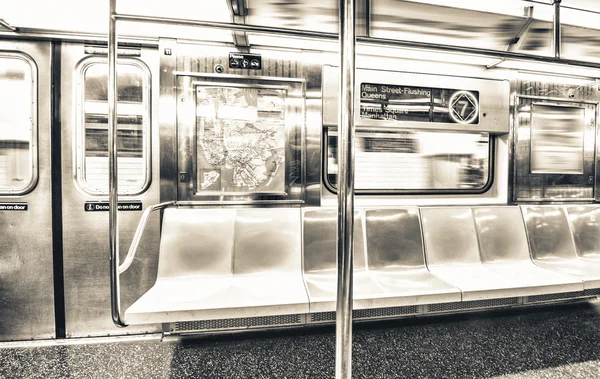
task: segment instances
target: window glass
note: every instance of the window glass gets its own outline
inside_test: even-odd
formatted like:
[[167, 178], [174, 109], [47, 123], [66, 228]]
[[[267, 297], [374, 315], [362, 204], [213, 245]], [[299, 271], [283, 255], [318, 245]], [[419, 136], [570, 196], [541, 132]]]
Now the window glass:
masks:
[[[357, 132], [355, 142], [355, 188], [359, 191], [406, 191], [425, 192], [431, 190], [442, 190], [472, 192], [481, 190], [488, 184], [489, 172], [490, 140], [489, 133], [450, 133], [422, 131], [390, 132]], [[330, 187], [337, 188], [337, 131], [328, 131], [328, 156], [326, 162], [327, 181]]]
[[[117, 64], [117, 146], [119, 186], [119, 194], [136, 194], [142, 192], [149, 182], [149, 101], [149, 75], [146, 69], [135, 61]], [[108, 65], [106, 61], [95, 61], [84, 65], [81, 71], [83, 78], [83, 92], [80, 97], [83, 103], [80, 109], [82, 113], [78, 141], [78, 181], [85, 191], [94, 194], [107, 194], [109, 169], [108, 162]]]
[[37, 172], [34, 149], [35, 142], [34, 140], [36, 124], [35, 103], [35, 87], [33, 67], [32, 63], [17, 55], [0, 55], [0, 123], [0, 194], [21, 194], [27, 192], [35, 183]]

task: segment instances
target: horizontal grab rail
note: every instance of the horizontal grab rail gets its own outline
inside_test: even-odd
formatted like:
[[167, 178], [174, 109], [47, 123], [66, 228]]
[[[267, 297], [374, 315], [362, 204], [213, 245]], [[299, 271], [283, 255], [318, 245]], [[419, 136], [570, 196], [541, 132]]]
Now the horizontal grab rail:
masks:
[[136, 230], [134, 237], [125, 259], [118, 269], [119, 274], [121, 274], [127, 270], [132, 264], [136, 254], [142, 236], [148, 221], [150, 214], [155, 211], [163, 209], [171, 205], [175, 205], [177, 201], [170, 201], [153, 205], [147, 208], [144, 212]]

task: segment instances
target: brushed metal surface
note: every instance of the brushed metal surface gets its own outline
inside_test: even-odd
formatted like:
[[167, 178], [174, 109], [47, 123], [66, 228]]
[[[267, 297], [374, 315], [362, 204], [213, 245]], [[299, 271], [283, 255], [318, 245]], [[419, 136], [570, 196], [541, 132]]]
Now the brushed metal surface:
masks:
[[[160, 202], [164, 202], [177, 200], [177, 185], [178, 181], [177, 168], [177, 141], [176, 134], [177, 114], [176, 77], [172, 74], [176, 70], [178, 52], [176, 40], [170, 39], [160, 39], [159, 45], [160, 63], [159, 87], [160, 95], [158, 104], [160, 109], [158, 121], [159, 121], [160, 150]], [[165, 51], [171, 51], [171, 55], [165, 54]]]
[[578, 257], [575, 247], [573, 235], [563, 207], [545, 206], [521, 206], [527, 230], [532, 257], [537, 265], [554, 270], [558, 272], [573, 276], [584, 281], [584, 289], [591, 289], [600, 287], [600, 261], [591, 259], [582, 259]]
[[[354, 238], [355, 244], [354, 267], [354, 309], [379, 308], [456, 301], [460, 301], [461, 297], [460, 291], [431, 274], [425, 267], [417, 208], [408, 209], [362, 210], [355, 212], [355, 223]], [[304, 277], [309, 294], [311, 313], [333, 311], [335, 306], [336, 273], [335, 269], [336, 213], [333, 209], [319, 209], [309, 208], [304, 213], [304, 229], [303, 233], [304, 245]], [[383, 252], [389, 248], [394, 250]], [[373, 263], [371, 257], [374, 253]]]
[[535, 265], [531, 258], [523, 218], [519, 207], [489, 207], [473, 208], [480, 248], [482, 261], [488, 268], [494, 271], [513, 278], [515, 282], [523, 286], [543, 287], [543, 289], [536, 290], [534, 295], [556, 293], [583, 291], [583, 282], [579, 279], [558, 273]]
[[[303, 214], [303, 263], [304, 277], [310, 301], [310, 312], [325, 312], [335, 310], [335, 303], [337, 283], [336, 256], [337, 214], [336, 209], [316, 209], [308, 208]], [[354, 265], [353, 287], [354, 309], [363, 309], [372, 307], [373, 294], [381, 293], [382, 289], [371, 279], [366, 270], [362, 218], [360, 212], [354, 212]]]
[[[78, 82], [76, 67], [85, 56], [83, 44], [65, 43], [62, 49], [62, 102], [61, 106], [62, 120], [63, 220], [66, 326], [67, 337], [77, 337], [157, 332], [162, 329], [157, 325], [132, 326], [127, 328], [117, 328], [111, 321], [110, 299], [108, 225], [108, 212], [84, 212], [85, 201], [106, 201], [107, 197], [88, 195], [79, 190], [75, 181], [75, 141], [76, 103], [74, 87]], [[126, 309], [152, 286], [156, 278], [158, 259], [159, 229], [159, 215], [152, 215], [132, 267], [121, 276], [121, 294], [122, 308]], [[152, 91], [151, 121], [151, 169], [152, 181], [146, 192], [133, 196], [120, 196], [121, 201], [142, 201], [144, 207], [159, 203], [159, 179], [158, 132], [158, 91]], [[120, 229], [121, 261], [125, 256], [143, 212], [120, 212], [119, 217]], [[150, 68], [152, 89], [158, 88], [159, 83], [157, 50], [142, 49], [141, 60]]]
[[531, 262], [528, 245], [521, 213], [519, 207], [483, 207], [481, 208], [473, 208], [473, 212], [481, 251], [481, 260], [486, 263], [493, 263], [507, 261], [520, 261]]
[[532, 259], [538, 262], [562, 260], [575, 260], [577, 257], [571, 233], [568, 222], [565, 216], [563, 208], [552, 206], [521, 206], [527, 230]]
[[458, 264], [477, 264], [481, 263], [477, 238], [473, 216], [470, 208], [457, 207], [455, 208], [421, 208], [423, 235], [424, 239], [427, 265], [430, 269], [436, 266]]
[[[163, 59], [168, 62], [165, 74], [176, 73], [177, 101], [173, 102], [171, 97], [165, 98], [165, 102], [177, 109], [166, 108], [166, 112], [177, 112], [168, 117], [168, 127], [176, 118], [178, 126], [178, 147], [175, 151], [179, 156], [178, 172], [187, 172], [192, 173], [194, 152], [196, 148], [194, 131], [196, 122], [195, 111], [195, 94], [192, 81], [208, 81], [220, 83], [224, 81], [263, 84], [267, 82], [293, 83], [288, 89], [290, 107], [298, 117], [292, 118], [288, 126], [289, 134], [287, 138], [288, 152], [286, 156], [288, 193], [289, 199], [301, 199], [311, 205], [320, 205], [321, 157], [321, 121], [320, 65], [315, 53], [288, 52], [284, 53], [266, 49], [250, 49], [250, 53], [262, 54], [262, 69], [257, 70], [230, 69], [228, 54], [236, 50], [227, 46], [215, 45], [208, 48], [204, 45], [180, 42], [173, 46], [172, 52], [177, 55], [175, 68], [172, 72], [173, 60]], [[178, 198], [185, 198], [194, 193], [191, 183], [179, 183]], [[223, 201], [219, 196], [203, 196], [203, 200]], [[223, 69], [223, 73], [215, 74], [215, 68], [219, 64]], [[249, 198], [248, 196], [236, 196], [236, 201]], [[165, 144], [170, 143], [169, 138], [165, 132], [164, 138]], [[174, 155], [170, 150], [166, 150], [170, 160]], [[164, 91], [166, 96], [173, 96], [168, 91]]]
[[[544, 271], [537, 271], [521, 261], [508, 259], [498, 263], [487, 263], [480, 258], [479, 243], [473, 215], [471, 208], [425, 208], [421, 210], [428, 267], [432, 273], [462, 291], [462, 300], [466, 301], [499, 298], [530, 296], [558, 292], [565, 292], [581, 289], [582, 282], [554, 276]], [[532, 277], [522, 277], [515, 272], [532, 274], [537, 275]], [[485, 257], [489, 259], [495, 253], [487, 251]], [[488, 243], [484, 232], [484, 244]], [[486, 227], [480, 223], [480, 229]]]
[[398, 209], [377, 209], [365, 211], [365, 225], [368, 266], [372, 279], [381, 286], [389, 298], [394, 298], [394, 306], [428, 304], [461, 301], [461, 292], [456, 288], [433, 275], [425, 266], [425, 262], [419, 213], [417, 208], [400, 208]]
[[[34, 42], [1, 40], [0, 51], [9, 51], [27, 54], [36, 64], [37, 97], [36, 102], [38, 141], [38, 160], [37, 165], [39, 172], [37, 184], [29, 194], [21, 196], [0, 196], [0, 202], [28, 202], [28, 212], [0, 211], [0, 231], [2, 243], [0, 250], [0, 341], [51, 338], [55, 338], [54, 300], [53, 281], [51, 187], [50, 127], [51, 117], [51, 83], [50, 66], [51, 46], [49, 42]], [[0, 112], [12, 112], [9, 108]]]
[[235, 226], [235, 233], [233, 271], [236, 274], [266, 273], [277, 272], [288, 272], [292, 275], [298, 276], [301, 272], [300, 209], [292, 210], [283, 208], [275, 209], [240, 209], [236, 211]]
[[417, 207], [416, 208], [390, 209], [369, 210], [365, 211], [368, 264], [370, 270], [388, 270], [420, 268], [425, 266], [424, 260], [422, 236], [419, 215]]
[[593, 259], [600, 259], [600, 207], [596, 206], [574, 206], [566, 208], [567, 215], [570, 223], [576, 250], [579, 257]]
[[[360, 112], [356, 112], [355, 122], [357, 127], [367, 127], [392, 128], [396, 127], [419, 129], [432, 129], [500, 133], [507, 133], [509, 126], [509, 83], [505, 80], [499, 80], [468, 78], [456, 76], [422, 74], [402, 72], [398, 71], [394, 72], [379, 70], [357, 69], [355, 92], [361, 94], [361, 83], [371, 83], [395, 85], [440, 88], [460, 89], [479, 92], [479, 109], [480, 115], [486, 114], [486, 117], [480, 117], [478, 124], [457, 124], [445, 123], [377, 120], [361, 118]], [[324, 65], [323, 70], [323, 124], [327, 126], [335, 126], [338, 122], [337, 114], [338, 96], [336, 90], [339, 84], [339, 69], [332, 66]], [[356, 96], [355, 105], [358, 110], [360, 106], [361, 96]]]
[[[597, 102], [597, 90], [595, 80], [571, 78], [561, 78], [544, 75], [525, 74], [520, 73], [517, 82], [516, 116], [514, 121], [515, 135], [515, 193], [517, 201], [566, 201], [589, 200], [594, 199], [594, 183], [596, 175], [595, 150], [595, 139], [598, 107]], [[542, 122], [538, 111], [551, 109], [560, 114], [567, 115], [569, 111], [575, 111], [574, 108], [581, 109], [576, 112], [583, 112], [583, 151], [578, 150], [576, 154], [577, 160], [583, 160], [580, 173], [541, 171], [534, 160], [537, 156], [532, 150], [532, 136], [534, 136], [533, 121]], [[569, 161], [573, 156], [563, 151], [563, 156], [558, 158]], [[564, 128], [564, 123], [558, 124], [554, 123], [555, 127]], [[560, 136], [555, 139], [560, 142]], [[547, 128], [542, 123], [542, 128]]]
[[167, 209], [163, 222], [163, 239], [161, 246], [158, 278], [155, 285], [126, 311], [126, 322], [131, 324], [154, 323], [270, 316], [308, 313], [308, 298], [302, 277], [301, 260], [301, 237], [300, 208], [272, 208], [268, 209]]
[[232, 271], [232, 260], [234, 236], [235, 209], [207, 209], [203, 210], [183, 209], [175, 209], [171, 208], [164, 211], [160, 245], [160, 257], [158, 267], [158, 278], [174, 278], [192, 275], [230, 275]]

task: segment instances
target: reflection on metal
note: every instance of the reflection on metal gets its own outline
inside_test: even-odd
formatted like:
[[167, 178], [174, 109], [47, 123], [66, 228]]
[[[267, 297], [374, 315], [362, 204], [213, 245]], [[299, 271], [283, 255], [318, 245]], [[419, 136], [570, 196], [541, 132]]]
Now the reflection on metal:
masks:
[[15, 27], [11, 26], [8, 22], [3, 19], [0, 19], [0, 29], [5, 29], [11, 32], [18, 32], [18, 29]]
[[583, 174], [584, 156], [585, 108], [564, 106], [549, 105], [534, 103], [531, 107], [531, 165], [530, 169], [532, 174]]
[[338, 217], [337, 240], [337, 273], [336, 328], [336, 365], [335, 370], [337, 379], [350, 379], [352, 375], [352, 332], [353, 280], [354, 206], [354, 117], [356, 40], [355, 35], [355, 0], [340, 0], [339, 4], [340, 16], [340, 76], [339, 129], [338, 149], [339, 153], [338, 178]]
[[[364, 69], [357, 69], [355, 91], [360, 98], [360, 112], [355, 121], [357, 128], [365, 131], [415, 128], [422, 129], [451, 130], [463, 132], [476, 132], [507, 133], [509, 128], [508, 106], [509, 98], [509, 84], [507, 80], [482, 79], [456, 76], [423, 74], [405, 72]], [[339, 97], [337, 92], [339, 76], [337, 67], [323, 65], [323, 126], [336, 126], [338, 122], [337, 112]], [[471, 115], [471, 123], [458, 123], [450, 117], [450, 102], [452, 94], [468, 91], [477, 94], [478, 100], [476, 106], [464, 107], [469, 111], [464, 116]]]
[[[393, 309], [428, 304], [461, 301], [460, 291], [432, 275], [425, 266], [425, 262], [418, 209], [413, 207], [394, 209], [368, 209], [355, 212], [353, 279], [353, 306], [355, 318], [357, 314], [383, 315]], [[335, 209], [321, 208], [309, 208], [304, 212], [303, 223], [303, 263], [304, 277], [310, 301], [310, 310], [314, 320], [320, 314], [334, 313], [336, 289], [336, 235], [337, 215]], [[335, 320], [334, 314], [329, 320]]]
[[[517, 96], [515, 106], [515, 196], [517, 200], [532, 201], [547, 201], [560, 200], [564, 201], [591, 200], [594, 196], [596, 117], [597, 119], [596, 81], [592, 80], [532, 74], [520, 74], [516, 86]], [[531, 140], [542, 137], [541, 141], [552, 141], [550, 145], [539, 145], [540, 141]], [[565, 150], [565, 143], [571, 144], [570, 150]], [[567, 131], [565, 121], [569, 121]], [[536, 132], [538, 126], [542, 129]], [[566, 117], [563, 121], [557, 122]]]
[[582, 281], [553, 273], [535, 266], [530, 260], [525, 230], [518, 207], [495, 207], [493, 208], [428, 208], [421, 209], [424, 237], [428, 267], [433, 274], [461, 290], [463, 301], [531, 296], [561, 292], [583, 291]]
[[[581, 226], [576, 222], [570, 226], [565, 213], [567, 208], [546, 206], [532, 207], [522, 207], [523, 214], [527, 229], [532, 258], [539, 266], [554, 270], [558, 272], [572, 276], [584, 281], [584, 290], [600, 288], [600, 260], [596, 259], [581, 258], [576, 251], [575, 244], [583, 242], [580, 238], [574, 240], [574, 236], [580, 234], [581, 230], [572, 231], [572, 226], [576, 228]], [[575, 211], [575, 217], [577, 217], [577, 211]]]
[[573, 238], [578, 256], [585, 259], [592, 259], [600, 262], [600, 207], [596, 206], [576, 206], [567, 208], [568, 217], [573, 235]]
[[108, 128], [109, 182], [109, 234], [110, 256], [111, 290], [111, 306], [113, 322], [118, 326], [126, 326], [121, 317], [120, 294], [119, 261], [119, 241], [118, 218], [118, 179], [117, 156], [117, 75], [116, 71], [117, 57], [117, 41], [116, 20], [114, 16], [116, 13], [116, 0], [110, 0], [109, 13], [108, 60], [109, 69], [108, 80]]
[[[245, 24], [247, 15], [246, 0], [226, 0], [227, 4], [230, 10], [231, 15], [233, 23], [238, 24]], [[246, 48], [250, 46], [248, 40], [248, 36], [246, 32], [242, 31], [232, 30], [232, 36], [234, 44], [239, 48]]]
[[126, 257], [122, 264], [121, 263], [118, 269], [119, 274], [121, 274], [127, 270], [132, 264], [136, 254], [142, 236], [148, 222], [149, 217], [152, 212], [159, 210], [164, 209], [171, 205], [175, 205], [175, 201], [171, 201], [154, 205], [149, 207], [145, 210], [139, 223], [134, 236]]
[[[439, 43], [425, 42], [403, 39], [396, 39], [384, 37], [357, 37], [356, 42], [361, 45], [409, 47], [452, 53], [468, 54], [518, 60], [528, 62], [543, 62], [593, 68], [600, 68], [600, 62], [580, 60], [589, 56], [573, 56], [577, 59], [559, 59], [545, 55], [527, 53], [540, 49], [524, 50], [520, 52], [509, 52], [487, 48], [451, 45], [456, 41], [448, 41], [448, 43]], [[120, 14], [115, 16], [117, 20], [157, 24], [180, 25], [213, 28], [219, 30], [239, 30], [261, 34], [282, 35], [296, 37], [312, 38], [332, 41], [340, 38], [336, 33], [322, 32], [253, 25], [242, 25], [229, 23], [202, 21], [161, 17], [142, 16], [127, 14]], [[599, 36], [589, 38], [600, 39]], [[534, 45], [540, 41], [535, 41]]]
[[127, 323], [133, 324], [198, 321], [205, 320], [221, 320], [278, 316], [283, 320], [289, 315], [307, 314], [309, 310], [308, 299], [302, 276], [301, 255], [301, 210], [297, 208], [245, 209], [220, 208], [204, 209], [183, 209], [169, 208], [164, 211], [158, 274], [155, 285], [125, 312]]
[[[489, 133], [448, 133], [433, 131], [407, 130], [403, 131], [385, 132], [375, 132], [357, 131], [355, 144], [356, 148], [355, 189], [363, 193], [386, 194], [413, 192], [444, 191], [466, 193], [479, 193], [486, 190], [490, 177], [491, 168], [490, 163], [491, 145]], [[337, 185], [338, 153], [338, 134], [336, 130], [328, 130], [324, 135], [327, 139], [326, 159], [324, 165], [327, 174], [323, 180], [327, 188], [334, 192]]]
[[3, 109], [0, 113], [0, 195], [14, 196], [27, 194], [34, 189], [38, 181], [38, 114], [37, 110], [38, 96], [38, 70], [35, 63], [28, 55], [16, 52], [2, 51], [0, 55], [0, 101], [3, 105]]
[[[526, 18], [524, 24], [514, 37], [514, 38], [510, 40], [504, 51], [510, 52], [519, 51], [521, 46], [525, 40], [525, 36], [528, 32], [534, 19], [533, 18], [534, 6], [529, 6], [524, 8], [524, 15]], [[485, 67], [489, 69], [493, 68], [497, 66], [506, 60], [503, 58]]]
[[553, 0], [554, 13], [553, 24], [553, 53], [554, 57], [559, 58], [561, 57], [561, 31], [560, 10], [560, 6], [561, 0]]
[[[194, 73], [194, 77], [201, 76], [203, 81], [195, 81], [192, 76], [179, 75], [177, 81], [180, 100], [177, 104], [177, 121], [179, 152], [179, 170], [178, 199], [183, 201], [212, 199], [216, 201], [277, 199], [283, 202], [304, 200], [304, 172], [302, 165], [305, 154], [305, 142], [304, 99], [305, 83], [303, 79], [224, 74], [217, 75]], [[265, 59], [264, 71], [271, 69], [270, 59]], [[185, 61], [205, 60], [197, 57], [184, 57]], [[280, 74], [294, 76], [299, 73], [285, 72]]]

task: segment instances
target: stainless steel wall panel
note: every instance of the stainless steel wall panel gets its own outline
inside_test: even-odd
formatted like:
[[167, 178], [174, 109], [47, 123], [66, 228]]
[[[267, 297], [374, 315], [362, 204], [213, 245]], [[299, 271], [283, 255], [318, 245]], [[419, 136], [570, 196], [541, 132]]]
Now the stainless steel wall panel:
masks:
[[[588, 79], [566, 78], [520, 73], [517, 83], [517, 98], [514, 124], [515, 130], [515, 198], [519, 201], [573, 201], [590, 200], [594, 198], [594, 185], [596, 174], [595, 149], [597, 114], [598, 110], [596, 81]], [[542, 123], [541, 128], [550, 130], [548, 123], [543, 120], [549, 116], [540, 115], [539, 111], [552, 110], [563, 118], [570, 112], [576, 111], [582, 108], [583, 116], [583, 136], [580, 136], [579, 144], [583, 144], [582, 154], [583, 163], [579, 174], [566, 170], [562, 172], [540, 172], [533, 161], [537, 155], [532, 153], [532, 148], [537, 142], [531, 139], [536, 134], [532, 122]], [[555, 158], [563, 161], [572, 159], [572, 154], [563, 153]], [[552, 124], [559, 128], [564, 128], [565, 123], [553, 121]], [[556, 133], [556, 140], [560, 142], [560, 135]]]
[[[9, 51], [26, 54], [35, 62], [36, 89], [37, 137], [38, 144], [32, 147], [38, 150], [37, 167], [39, 171], [37, 184], [32, 191], [22, 196], [0, 196], [0, 202], [24, 202], [28, 204], [28, 211], [0, 211], [0, 231], [2, 243], [0, 250], [0, 341], [55, 338], [55, 332], [52, 239], [52, 212], [50, 139], [51, 117], [51, 80], [50, 67], [51, 45], [47, 42], [14, 42], [3, 40], [0, 44], [0, 51]], [[16, 110], [4, 108], [1, 112], [12, 112]]]
[[[309, 52], [276, 51], [265, 49], [251, 49], [249, 53], [257, 53], [262, 55], [262, 68], [258, 70], [249, 70], [229, 68], [229, 53], [237, 53], [237, 49], [226, 46], [213, 46], [179, 42], [173, 47], [172, 54], [177, 55], [175, 74], [179, 76], [178, 93], [186, 99], [177, 101], [177, 115], [170, 118], [171, 122], [177, 117], [177, 122], [187, 130], [193, 130], [195, 123], [194, 107], [185, 104], [187, 100], [195, 97], [186, 86], [188, 81], [193, 78], [197, 81], [200, 74], [205, 78], [213, 74], [213, 81], [238, 79], [252, 81], [255, 76], [257, 82], [277, 78], [285, 78], [295, 83], [302, 82], [301, 100], [294, 99], [294, 106], [299, 106], [301, 101], [303, 110], [301, 124], [302, 130], [290, 130], [289, 143], [292, 154], [299, 149], [304, 149], [301, 160], [292, 162], [293, 166], [288, 169], [291, 174], [301, 172], [304, 180], [303, 186], [295, 179], [290, 191], [293, 196], [298, 197], [298, 191], [304, 191], [303, 198], [306, 205], [320, 205], [321, 164], [321, 93], [319, 53]], [[188, 154], [191, 144], [185, 140], [192, 137], [189, 132], [182, 134], [179, 130], [180, 154]], [[185, 161], [180, 160], [180, 171], [186, 171]], [[171, 75], [171, 66], [168, 66], [164, 75]], [[208, 200], [217, 202], [223, 199], [215, 197]], [[239, 195], [235, 200], [248, 200]], [[222, 72], [215, 74], [217, 65]], [[188, 107], [186, 114], [182, 113], [184, 107]], [[168, 65], [173, 64], [169, 59]], [[294, 88], [294, 94], [298, 91]]]
[[[76, 117], [76, 86], [78, 82], [76, 67], [85, 56], [83, 44], [64, 44], [62, 50], [62, 102], [61, 106], [62, 120], [63, 219], [66, 326], [67, 337], [76, 337], [130, 334], [161, 331], [160, 325], [146, 325], [138, 327], [117, 328], [111, 320], [108, 245], [108, 212], [84, 212], [85, 201], [107, 201], [107, 197], [84, 194], [76, 185], [74, 161]], [[149, 221], [132, 267], [121, 276], [121, 296], [123, 310], [129, 306], [151, 287], [156, 278], [158, 259], [159, 235], [159, 217], [155, 214]], [[147, 191], [137, 196], [120, 196], [120, 201], [142, 201], [144, 208], [159, 202], [159, 190], [158, 122], [158, 89], [159, 83], [157, 50], [142, 49], [140, 59], [150, 68], [152, 85], [151, 122], [151, 171], [152, 181]], [[121, 261], [126, 254], [141, 216], [141, 212], [119, 212]]]
[[[176, 48], [177, 44], [175, 40], [169, 39], [161, 39], [159, 43], [160, 66], [159, 83], [160, 98], [158, 102], [160, 111], [158, 118], [158, 123], [160, 142], [155, 141], [155, 143], [160, 145], [159, 149], [160, 155], [159, 161], [160, 167], [160, 202], [175, 201], [177, 198], [177, 185], [178, 181], [177, 168], [177, 134], [176, 130], [177, 118], [177, 101], [176, 78], [173, 73], [176, 69], [176, 64], [178, 51]], [[169, 50], [171, 54], [165, 54]]]

